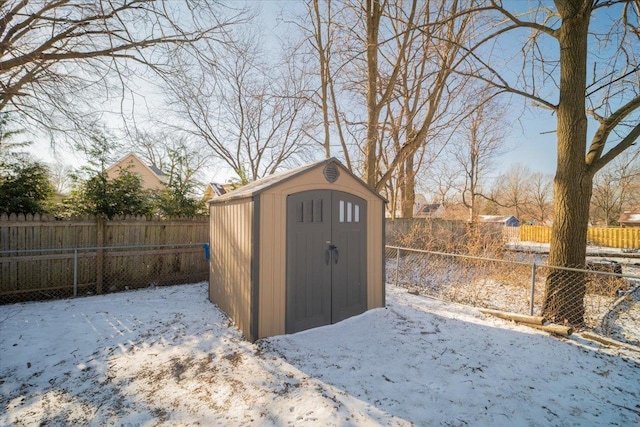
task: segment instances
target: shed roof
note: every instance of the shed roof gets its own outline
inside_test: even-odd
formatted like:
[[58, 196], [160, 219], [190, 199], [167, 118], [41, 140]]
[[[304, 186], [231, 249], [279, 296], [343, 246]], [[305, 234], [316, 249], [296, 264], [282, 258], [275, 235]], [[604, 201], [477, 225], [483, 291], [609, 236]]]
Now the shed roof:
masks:
[[292, 169], [283, 172], [275, 173], [250, 183], [237, 189], [222, 195], [214, 199], [210, 200], [210, 204], [222, 203], [235, 200], [252, 197], [261, 193], [283, 182], [287, 181], [316, 168], [320, 168], [332, 163], [337, 164], [341, 170], [349, 174], [370, 191], [382, 200], [386, 202], [385, 198], [346, 168], [335, 158], [329, 158]]

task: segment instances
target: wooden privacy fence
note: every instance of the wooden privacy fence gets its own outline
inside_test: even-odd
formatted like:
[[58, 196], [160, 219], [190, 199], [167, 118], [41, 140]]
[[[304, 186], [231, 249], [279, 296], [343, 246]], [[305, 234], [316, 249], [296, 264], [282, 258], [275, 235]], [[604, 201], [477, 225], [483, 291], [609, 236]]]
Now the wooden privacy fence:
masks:
[[[587, 233], [587, 240], [595, 245], [618, 248], [631, 249], [640, 249], [640, 228], [611, 228], [589, 227]], [[520, 240], [543, 243], [549, 243], [551, 238], [551, 227], [524, 225], [520, 227]]]
[[150, 219], [142, 217], [126, 217], [108, 220], [91, 217], [77, 218], [61, 221], [48, 216], [23, 216], [2, 214], [0, 218], [0, 303], [37, 299], [68, 297], [77, 293], [100, 293], [153, 285], [188, 283], [204, 280], [208, 277], [208, 264], [203, 246], [209, 239], [209, 218]]

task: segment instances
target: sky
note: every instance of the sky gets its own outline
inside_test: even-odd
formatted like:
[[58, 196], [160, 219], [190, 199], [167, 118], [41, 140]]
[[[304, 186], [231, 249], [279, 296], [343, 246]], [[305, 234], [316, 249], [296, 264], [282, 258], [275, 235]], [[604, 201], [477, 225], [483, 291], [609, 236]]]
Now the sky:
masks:
[[[455, 426], [594, 425], [640, 425], [640, 348], [606, 347], [576, 334], [561, 339], [544, 332], [479, 313], [477, 309], [408, 293], [405, 289], [387, 286], [387, 308], [374, 309], [336, 324], [248, 343], [220, 310], [207, 300], [207, 282], [55, 301], [0, 306], [0, 425], [125, 425], [148, 426], [198, 425], [251, 426], [373, 426], [446, 425]], [[640, 336], [636, 318], [634, 336]]]
[[509, 169], [513, 164], [521, 164], [526, 166], [534, 172], [541, 172], [547, 174], [555, 174], [557, 153], [555, 128], [556, 124], [553, 116], [548, 111], [529, 111], [520, 119], [519, 123], [514, 123], [510, 133], [507, 138], [507, 145], [512, 149], [499, 158], [500, 163], [498, 170], [503, 172]]
[[[511, 150], [496, 160], [495, 176], [505, 172], [514, 164], [521, 164], [526, 166], [534, 172], [541, 172], [551, 174], [555, 173], [556, 161], [555, 117], [547, 111], [532, 107], [525, 111], [521, 117], [510, 117], [513, 125], [507, 137], [506, 144]], [[281, 7], [289, 8], [292, 3], [285, 1], [268, 1], [260, 3], [261, 7], [259, 18], [263, 23], [267, 40], [275, 45], [275, 39], [277, 32], [282, 30], [283, 24], [278, 22], [278, 16]], [[49, 162], [53, 161], [51, 149], [47, 140], [37, 140], [31, 151], [40, 159]], [[61, 161], [74, 165], [84, 162], [84, 157], [58, 145], [57, 150]], [[208, 174], [208, 181], [225, 181], [233, 175], [231, 171], [223, 167], [214, 167]], [[159, 102], [157, 93], [147, 95], [149, 103]], [[119, 123], [113, 120], [113, 127], [119, 127]], [[250, 1], [249, 3], [258, 4]]]

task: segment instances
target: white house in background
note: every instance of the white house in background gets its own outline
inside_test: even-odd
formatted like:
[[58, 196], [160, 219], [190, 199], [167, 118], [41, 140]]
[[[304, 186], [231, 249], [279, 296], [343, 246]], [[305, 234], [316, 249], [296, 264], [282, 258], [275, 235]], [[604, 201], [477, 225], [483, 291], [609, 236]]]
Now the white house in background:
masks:
[[494, 215], [479, 215], [478, 218], [479, 222], [482, 223], [502, 225], [512, 227], [516, 227], [520, 226], [520, 221], [516, 217], [512, 215], [508, 216]]
[[621, 227], [640, 227], [640, 212], [624, 211], [620, 216], [618, 222]]
[[136, 174], [141, 178], [141, 184], [143, 189], [148, 190], [160, 190], [165, 188], [168, 180], [168, 176], [156, 167], [152, 165], [145, 164], [138, 156], [133, 153], [130, 153], [110, 167], [105, 171], [109, 179], [114, 179], [118, 177], [122, 171], [127, 171]]

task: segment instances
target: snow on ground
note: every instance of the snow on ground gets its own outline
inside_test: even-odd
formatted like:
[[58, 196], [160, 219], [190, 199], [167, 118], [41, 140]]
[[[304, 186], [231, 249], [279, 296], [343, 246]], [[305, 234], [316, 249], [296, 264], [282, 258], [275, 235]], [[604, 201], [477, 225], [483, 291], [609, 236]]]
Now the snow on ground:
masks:
[[640, 425], [640, 353], [625, 349], [607, 348], [578, 337], [560, 340], [544, 333], [480, 314], [476, 309], [412, 295], [400, 288], [388, 287], [386, 308], [376, 309], [334, 325], [248, 344], [218, 309], [207, 301], [206, 284], [202, 283], [59, 301], [0, 306], [0, 425], [121, 425], [125, 426], [202, 425], [388, 425], [509, 426]]
[[617, 301], [617, 302], [609, 312], [602, 323], [600, 332], [618, 341], [636, 346], [640, 348], [640, 286], [636, 286], [634, 290]]

